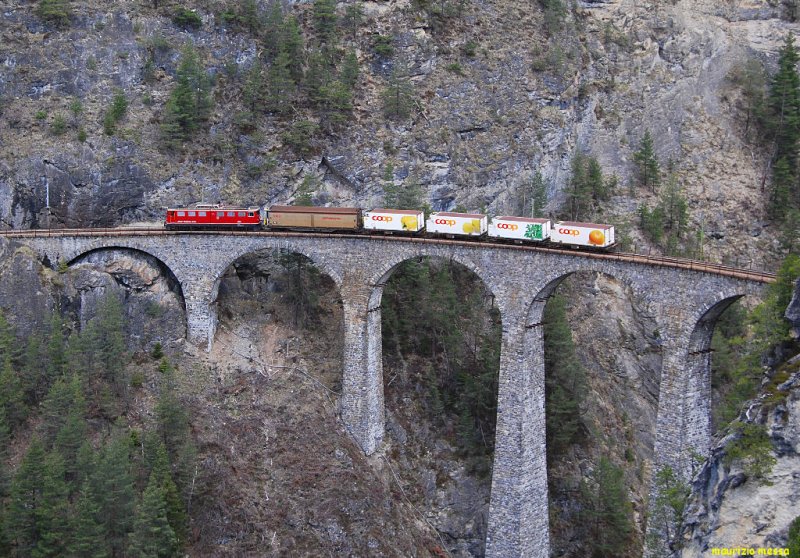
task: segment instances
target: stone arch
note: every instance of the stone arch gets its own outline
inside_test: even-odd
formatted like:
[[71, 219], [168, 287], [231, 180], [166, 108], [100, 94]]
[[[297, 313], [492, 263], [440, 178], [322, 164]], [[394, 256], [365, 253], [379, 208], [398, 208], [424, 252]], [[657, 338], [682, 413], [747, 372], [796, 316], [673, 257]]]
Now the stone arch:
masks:
[[[543, 314], [548, 301], [567, 278], [579, 273], [596, 274], [622, 285], [622, 298], [633, 305], [634, 312], [648, 303], [647, 290], [637, 280], [635, 270], [623, 265], [597, 260], [583, 259], [574, 263], [570, 262], [552, 271], [543, 273], [538, 288], [528, 300], [524, 316], [524, 328], [521, 335], [522, 339], [523, 355], [519, 373], [523, 376], [531, 376], [535, 388], [540, 395], [537, 411], [541, 413], [537, 426], [541, 431], [538, 436], [543, 456], [547, 456], [553, 450], [546, 445], [545, 379], [544, 330]], [[649, 378], [636, 385], [639, 396], [636, 404], [651, 411], [653, 421], [646, 434], [634, 442], [649, 447], [649, 453], [653, 455], [656, 432], [656, 422], [657, 400], [652, 397], [653, 390], [647, 384], [660, 381], [660, 369], [657, 364], [647, 368], [651, 372], [640, 378]], [[549, 497], [551, 491], [547, 458], [542, 456], [539, 464], [542, 489], [539, 494], [530, 494], [528, 498], [542, 498], [545, 502], [545, 509], [550, 510]], [[541, 533], [541, 544], [549, 549], [550, 539], [550, 515], [544, 512], [538, 520]], [[656, 388], [656, 398], [661, 389]], [[603, 381], [614, 382], [612, 378]], [[606, 294], [600, 296], [615, 296]]]
[[457, 250], [444, 250], [427, 248], [420, 246], [415, 249], [400, 252], [382, 261], [384, 265], [367, 279], [371, 289], [368, 308], [372, 311], [380, 307], [382, 296], [383, 288], [391, 276], [402, 263], [418, 258], [426, 257], [454, 261], [476, 275], [486, 286], [493, 297], [496, 293], [497, 286], [492, 284], [490, 275], [472, 259], [463, 255]]
[[684, 439], [687, 448], [700, 455], [707, 456], [710, 450], [712, 431], [711, 414], [711, 342], [716, 323], [724, 311], [745, 295], [741, 293], [728, 292], [720, 295], [717, 299], [706, 304], [697, 311], [687, 325], [693, 326], [685, 345], [686, 379], [686, 392], [687, 398], [684, 408]]
[[301, 255], [309, 259], [315, 267], [333, 280], [336, 285], [337, 290], [341, 291], [343, 276], [341, 269], [333, 265], [318, 251], [308, 249], [303, 243], [298, 243], [285, 240], [277, 240], [270, 242], [259, 242], [247, 244], [238, 250], [227, 255], [224, 262], [212, 271], [212, 278], [211, 289], [209, 293], [209, 304], [213, 304], [217, 299], [220, 282], [225, 272], [235, 263], [246, 256], [265, 251], [278, 252], [282, 251]]
[[[333, 267], [317, 253], [312, 250], [307, 250], [304, 246], [292, 243], [276, 242], [257, 242], [248, 244], [232, 254], [227, 254], [223, 262], [211, 271], [208, 292], [208, 308], [214, 322], [214, 331], [215, 333], [218, 316], [219, 289], [226, 274], [234, 266], [248, 258], [254, 258], [268, 254], [274, 256], [281, 253], [298, 255], [304, 258], [323, 275], [329, 278], [333, 284], [337, 296], [340, 302], [342, 298], [341, 283], [341, 273], [339, 269]], [[213, 332], [209, 341], [213, 340]]]
[[[391, 409], [398, 417], [404, 414], [396, 396], [404, 392], [392, 391], [391, 380], [383, 381], [382, 357], [382, 295], [385, 286], [398, 269], [405, 263], [425, 258], [447, 264], [453, 264], [460, 269], [459, 273], [468, 274], [479, 281], [487, 296], [490, 294], [495, 303], [492, 310], [480, 306], [474, 315], [484, 317], [493, 313], [492, 319], [504, 320], [500, 303], [501, 298], [496, 298], [492, 287], [487, 280], [484, 270], [461, 251], [430, 250], [424, 248], [412, 251], [406, 251], [392, 256], [380, 270], [380, 276], [375, 272], [369, 286], [367, 321], [368, 349], [368, 366], [381, 379], [378, 396], [386, 402], [395, 401], [394, 405], [381, 404], [381, 409]], [[458, 524], [460, 519], [474, 521], [477, 529], [482, 525], [482, 518], [479, 512], [481, 508], [477, 507], [471, 510], [472, 516], [464, 512], [462, 517], [455, 520]], [[493, 445], [497, 437], [495, 432], [486, 432], [486, 439]], [[497, 397], [496, 386], [492, 385], [493, 390], [492, 397], [495, 402]], [[493, 364], [499, 368], [500, 361], [492, 359]], [[483, 487], [488, 491], [489, 487], [488, 481]], [[499, 380], [497, 375], [494, 380]]]
[[136, 247], [126, 246], [122, 244], [111, 244], [107, 245], [96, 246], [81, 250], [77, 254], [71, 255], [70, 259], [66, 260], [68, 267], [80, 263], [80, 260], [87, 258], [94, 254], [110, 251], [126, 252], [143, 255], [148, 259], [153, 260], [162, 272], [166, 272], [167, 279], [178, 296], [181, 302], [182, 307], [185, 314], [187, 311], [186, 296], [185, 297], [183, 283], [172, 267], [165, 262], [162, 258], [144, 249]]
[[[367, 305], [367, 331], [369, 332], [367, 342], [367, 351], [370, 369], [375, 369], [382, 378], [382, 336], [381, 309], [383, 290], [388, 280], [402, 263], [419, 258], [434, 258], [457, 263], [478, 277], [494, 299], [496, 289], [487, 280], [488, 274], [471, 259], [463, 256], [457, 251], [451, 251], [447, 253], [437, 253], [441, 250], [431, 250], [420, 247], [415, 250], [403, 252], [395, 255], [385, 261], [385, 265], [369, 278], [368, 283], [370, 289]], [[502, 306], [502, 300], [498, 300], [498, 306], [501, 324], [503, 323], [504, 312]]]
[[526, 311], [526, 324], [530, 327], [540, 324], [546, 302], [560, 284], [571, 275], [581, 272], [594, 272], [611, 278], [621, 283], [630, 290], [634, 297], [643, 299], [644, 292], [635, 279], [630, 276], [626, 269], [620, 266], [610, 266], [598, 263], [594, 260], [590, 260], [579, 265], [572, 265], [560, 269], [556, 272], [545, 275], [544, 279], [540, 284], [542, 285], [529, 302]]

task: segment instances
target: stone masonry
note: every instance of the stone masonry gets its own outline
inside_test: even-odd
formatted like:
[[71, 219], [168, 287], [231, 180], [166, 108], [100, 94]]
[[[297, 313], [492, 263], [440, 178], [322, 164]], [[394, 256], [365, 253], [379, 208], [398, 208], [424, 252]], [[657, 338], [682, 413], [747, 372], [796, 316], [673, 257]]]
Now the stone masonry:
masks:
[[640, 304], [657, 322], [664, 352], [654, 460], [657, 466], [670, 465], [686, 479], [691, 473], [690, 451], [707, 454], [710, 440], [710, 414], [709, 347], [714, 324], [722, 311], [738, 297], [759, 294], [764, 284], [699, 271], [605, 259], [579, 252], [567, 254], [485, 243], [449, 243], [426, 239], [368, 236], [361, 238], [289, 233], [142, 235], [133, 234], [120, 236], [60, 236], [20, 239], [53, 265], [72, 262], [86, 253], [99, 250], [130, 249], [147, 253], [167, 265], [181, 286], [186, 307], [188, 339], [210, 349], [216, 329], [216, 301], [220, 280], [227, 268], [241, 256], [263, 250], [284, 250], [305, 255], [337, 284], [344, 308], [344, 362], [341, 416], [349, 432], [367, 455], [376, 451], [384, 437], [384, 406], [381, 350], [381, 300], [383, 287], [397, 265], [409, 259], [427, 256], [453, 260], [475, 272], [492, 292], [502, 320], [496, 444], [486, 548], [487, 557], [548, 557], [549, 543], [544, 400], [544, 362], [541, 320], [546, 300], [565, 277], [577, 271], [593, 271], [612, 276], [629, 286]]

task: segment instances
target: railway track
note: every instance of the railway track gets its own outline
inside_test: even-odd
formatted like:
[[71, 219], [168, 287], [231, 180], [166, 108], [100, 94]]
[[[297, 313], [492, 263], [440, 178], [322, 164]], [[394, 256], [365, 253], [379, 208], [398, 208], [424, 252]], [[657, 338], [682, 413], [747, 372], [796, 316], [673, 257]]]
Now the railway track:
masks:
[[133, 227], [127, 228], [42, 229], [8, 230], [0, 231], [0, 237], [13, 238], [50, 238], [76, 236], [89, 237], [163, 236], [186, 235], [208, 235], [290, 237], [339, 238], [367, 239], [386, 241], [428, 243], [446, 245], [472, 246], [489, 244], [494, 247], [515, 250], [521, 250], [578, 256], [593, 259], [602, 259], [628, 262], [646, 265], [684, 269], [770, 284], [776, 280], [776, 274], [771, 272], [743, 268], [689, 259], [620, 252], [597, 252], [532, 245], [521, 245], [495, 241], [461, 240], [413, 236], [290, 231], [170, 231], [160, 227]]

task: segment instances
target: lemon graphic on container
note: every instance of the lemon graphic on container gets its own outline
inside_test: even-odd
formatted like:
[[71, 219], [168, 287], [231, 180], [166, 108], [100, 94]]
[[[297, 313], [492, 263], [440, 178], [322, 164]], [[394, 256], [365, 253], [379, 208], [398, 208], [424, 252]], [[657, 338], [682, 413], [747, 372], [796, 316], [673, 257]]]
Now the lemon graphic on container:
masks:
[[480, 233], [481, 229], [481, 221], [478, 219], [473, 219], [472, 222], [472, 228], [474, 233]]
[[473, 230], [473, 222], [465, 222], [463, 225], [462, 229], [464, 233], [468, 234], [472, 234]]
[[404, 216], [401, 218], [402, 228], [406, 230], [417, 230], [417, 218], [414, 216]]

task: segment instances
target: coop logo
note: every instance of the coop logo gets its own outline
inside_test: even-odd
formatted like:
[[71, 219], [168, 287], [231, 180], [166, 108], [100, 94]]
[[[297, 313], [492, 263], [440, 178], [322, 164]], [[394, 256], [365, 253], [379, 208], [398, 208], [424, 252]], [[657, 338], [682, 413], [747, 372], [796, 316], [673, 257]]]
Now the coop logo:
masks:
[[379, 216], [373, 216], [370, 218], [374, 221], [390, 222], [394, 219], [390, 216], [383, 216], [377, 215]]
[[576, 236], [580, 235], [580, 231], [572, 229], [566, 228], [559, 228], [558, 232], [561, 234], [567, 235]]
[[456, 221], [452, 219], [445, 219], [437, 218], [439, 219], [435, 219], [434, 223], [440, 225], [454, 226], [456, 223]]
[[499, 229], [504, 229], [508, 230], [515, 231], [518, 229], [518, 225], [515, 224], [501, 223], [497, 225], [498, 230]]

